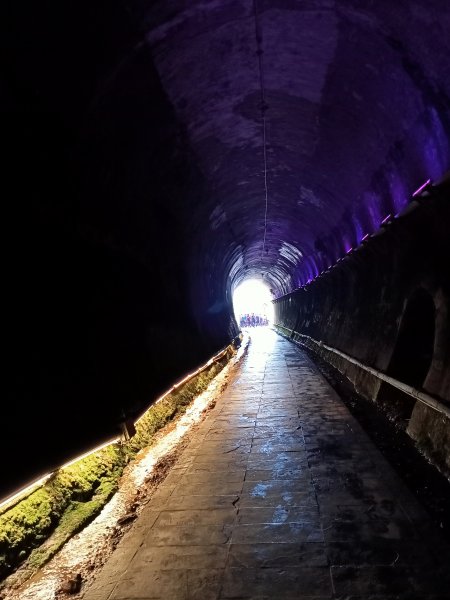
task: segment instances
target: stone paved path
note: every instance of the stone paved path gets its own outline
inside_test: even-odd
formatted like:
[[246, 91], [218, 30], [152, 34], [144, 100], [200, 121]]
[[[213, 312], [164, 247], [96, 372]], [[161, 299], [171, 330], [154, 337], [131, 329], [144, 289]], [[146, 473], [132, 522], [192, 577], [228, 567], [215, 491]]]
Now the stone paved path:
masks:
[[450, 599], [450, 549], [332, 389], [300, 349], [268, 329], [251, 331], [252, 340], [239, 377], [228, 387], [176, 465], [84, 596], [85, 600], [180, 599], [250, 598], [318, 600], [336, 598], [343, 600]]

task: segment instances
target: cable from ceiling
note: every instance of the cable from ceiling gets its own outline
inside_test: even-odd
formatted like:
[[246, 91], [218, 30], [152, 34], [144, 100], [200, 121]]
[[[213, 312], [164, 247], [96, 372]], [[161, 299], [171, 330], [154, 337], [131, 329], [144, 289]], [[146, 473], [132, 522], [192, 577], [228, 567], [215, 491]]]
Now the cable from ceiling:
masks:
[[263, 242], [261, 254], [261, 265], [266, 245], [267, 225], [268, 201], [267, 167], [267, 155], [266, 132], [266, 113], [268, 106], [265, 100], [265, 92], [263, 66], [263, 61], [262, 38], [258, 8], [258, 0], [253, 0], [254, 17], [255, 25], [255, 33], [258, 61], [260, 88], [260, 105], [263, 134], [263, 146], [264, 180], [265, 212], [264, 210], [264, 229]]

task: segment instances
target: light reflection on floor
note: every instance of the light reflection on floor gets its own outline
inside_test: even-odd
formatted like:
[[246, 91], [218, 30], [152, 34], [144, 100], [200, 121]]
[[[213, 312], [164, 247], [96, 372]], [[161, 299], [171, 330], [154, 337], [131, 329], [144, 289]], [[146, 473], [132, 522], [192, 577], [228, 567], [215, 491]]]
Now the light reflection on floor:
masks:
[[[126, 484], [122, 486], [94, 521], [80, 533], [73, 537], [53, 559], [35, 576], [19, 590], [1, 592], [2, 600], [48, 600], [53, 599], [62, 582], [70, 575], [85, 570], [87, 565], [91, 564], [99, 548], [103, 549], [116, 525], [119, 518], [126, 514], [129, 500], [152, 472], [155, 465], [159, 460], [171, 452], [187, 433], [194, 424], [200, 421], [204, 410], [220, 393], [232, 367], [240, 362], [250, 341], [250, 337], [244, 331], [244, 338], [238, 352], [215, 378], [204, 392], [197, 397], [186, 411], [176, 422], [174, 427], [166, 433], [152, 446], [142, 453], [140, 458], [131, 464], [126, 479]], [[77, 594], [71, 598], [80, 598]], [[82, 587], [81, 597], [84, 591]]]
[[252, 367], [256, 370], [263, 369], [267, 361], [268, 356], [272, 353], [277, 337], [277, 335], [271, 327], [265, 326], [267, 327], [256, 327], [244, 328], [243, 330], [250, 338], [252, 349]]

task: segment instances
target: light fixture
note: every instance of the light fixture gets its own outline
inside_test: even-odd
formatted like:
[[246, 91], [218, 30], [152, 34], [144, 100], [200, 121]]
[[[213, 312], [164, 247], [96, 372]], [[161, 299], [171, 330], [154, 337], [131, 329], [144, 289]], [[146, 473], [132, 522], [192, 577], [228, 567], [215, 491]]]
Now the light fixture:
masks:
[[414, 197], [415, 197], [421, 193], [425, 188], [431, 184], [431, 179], [428, 179], [425, 183], [416, 190], [412, 195]]

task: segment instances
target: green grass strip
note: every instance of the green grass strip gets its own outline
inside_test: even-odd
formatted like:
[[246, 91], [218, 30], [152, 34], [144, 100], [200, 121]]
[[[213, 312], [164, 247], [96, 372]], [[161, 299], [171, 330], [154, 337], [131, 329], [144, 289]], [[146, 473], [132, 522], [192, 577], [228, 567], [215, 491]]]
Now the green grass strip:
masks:
[[68, 466], [55, 471], [50, 479], [23, 499], [0, 514], [0, 582], [11, 575], [22, 565], [14, 583], [19, 585], [28, 579], [56, 554], [71, 537], [80, 531], [96, 517], [118, 488], [120, 478], [126, 465], [144, 448], [152, 444], [156, 433], [176, 416], [184, 412], [195, 397], [205, 390], [214, 377], [219, 373], [235, 353], [233, 346], [229, 346], [223, 356], [184, 384], [173, 390], [159, 402], [150, 407], [136, 425], [136, 433], [131, 439], [114, 443]]

